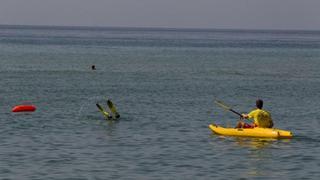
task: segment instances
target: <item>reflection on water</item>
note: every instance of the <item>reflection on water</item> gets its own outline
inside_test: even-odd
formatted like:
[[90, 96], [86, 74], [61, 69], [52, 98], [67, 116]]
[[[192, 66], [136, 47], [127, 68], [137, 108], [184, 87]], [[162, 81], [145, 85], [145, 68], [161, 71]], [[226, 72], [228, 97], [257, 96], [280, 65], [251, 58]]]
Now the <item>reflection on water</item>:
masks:
[[264, 138], [251, 138], [241, 137], [223, 136], [218, 136], [214, 134], [211, 134], [211, 137], [215, 137], [222, 141], [226, 141], [229, 143], [231, 142], [238, 147], [242, 147], [247, 148], [252, 150], [256, 150], [268, 148], [277, 148], [282, 146], [291, 142], [291, 139], [282, 139]]
[[279, 171], [279, 168], [289, 168], [279, 165], [282, 164], [287, 164], [287, 159], [283, 158], [283, 154], [284, 155], [292, 149], [292, 139], [278, 139], [256, 138], [233, 137], [227, 136], [219, 136], [212, 134], [212, 139], [214, 140], [212, 148], [216, 149], [219, 145], [221, 154], [218, 156], [227, 157], [231, 157], [226, 161], [222, 161], [226, 164], [224, 168], [232, 170], [232, 175], [236, 175], [239, 179], [262, 178], [269, 178], [286, 177], [287, 175], [285, 171]]
[[245, 158], [247, 159], [246, 166], [247, 168], [242, 172], [242, 176], [245, 177], [257, 177], [270, 176], [270, 174], [275, 174], [272, 169], [271, 169], [267, 167], [272, 167], [274, 162], [273, 159], [275, 158], [273, 153], [273, 149], [277, 149], [280, 148], [283, 143], [287, 144], [292, 140], [288, 139], [285, 139], [281, 140], [277, 139], [255, 138], [234, 138], [235, 141], [234, 141], [237, 146], [246, 148], [248, 149], [248, 153], [246, 157]]
[[255, 149], [261, 149], [266, 148], [271, 146], [273, 142], [278, 141], [277, 139], [267, 139], [251, 138], [241, 138], [237, 137], [236, 139], [235, 137], [235, 144], [240, 145], [238, 146], [245, 147]]

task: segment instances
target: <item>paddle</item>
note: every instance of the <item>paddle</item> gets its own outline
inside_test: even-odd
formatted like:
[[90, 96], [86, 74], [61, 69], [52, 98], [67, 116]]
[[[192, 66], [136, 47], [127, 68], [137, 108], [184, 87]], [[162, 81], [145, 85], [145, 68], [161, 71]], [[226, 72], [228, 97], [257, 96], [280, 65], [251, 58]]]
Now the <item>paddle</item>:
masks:
[[102, 113], [105, 117], [106, 118], [108, 119], [112, 118], [109, 114], [109, 113], [104, 110], [97, 102], [96, 105], [98, 108]]
[[238, 115], [238, 117], [239, 115], [241, 119], [243, 116], [238, 112], [234, 110], [230, 107], [226, 105], [220, 101], [214, 101], [215, 103], [224, 109], [228, 110]]

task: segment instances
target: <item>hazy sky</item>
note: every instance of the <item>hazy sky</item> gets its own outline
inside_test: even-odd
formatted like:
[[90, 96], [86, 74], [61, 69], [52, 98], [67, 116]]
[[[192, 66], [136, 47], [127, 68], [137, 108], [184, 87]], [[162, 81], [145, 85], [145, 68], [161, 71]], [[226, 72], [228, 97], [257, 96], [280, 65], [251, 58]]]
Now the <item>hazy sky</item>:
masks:
[[39, 25], [57, 25], [80, 26], [102, 26], [147, 27], [197, 28], [225, 28], [256, 29], [297, 29], [320, 30], [320, 0], [0, 0], [0, 24]]

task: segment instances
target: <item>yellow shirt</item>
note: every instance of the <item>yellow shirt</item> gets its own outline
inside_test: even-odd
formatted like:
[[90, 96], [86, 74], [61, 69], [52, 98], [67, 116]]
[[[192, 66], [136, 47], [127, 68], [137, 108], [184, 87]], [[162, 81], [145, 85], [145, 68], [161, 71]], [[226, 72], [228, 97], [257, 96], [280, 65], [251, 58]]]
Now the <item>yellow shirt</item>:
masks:
[[248, 118], [251, 119], [253, 118], [254, 119], [254, 123], [259, 127], [266, 128], [272, 127], [273, 121], [272, 123], [272, 119], [270, 113], [264, 110], [258, 109], [256, 109], [252, 111], [248, 114]]

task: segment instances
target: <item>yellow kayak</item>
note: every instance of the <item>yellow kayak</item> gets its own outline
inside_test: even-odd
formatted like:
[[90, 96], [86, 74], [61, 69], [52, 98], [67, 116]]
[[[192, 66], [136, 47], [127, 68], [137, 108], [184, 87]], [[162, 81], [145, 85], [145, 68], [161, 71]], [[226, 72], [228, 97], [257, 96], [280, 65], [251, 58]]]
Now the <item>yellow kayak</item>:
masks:
[[266, 138], [292, 138], [293, 134], [289, 131], [273, 128], [257, 128], [259, 127], [253, 128], [225, 128], [214, 124], [210, 124], [209, 127], [215, 134], [229, 136], [247, 137]]

